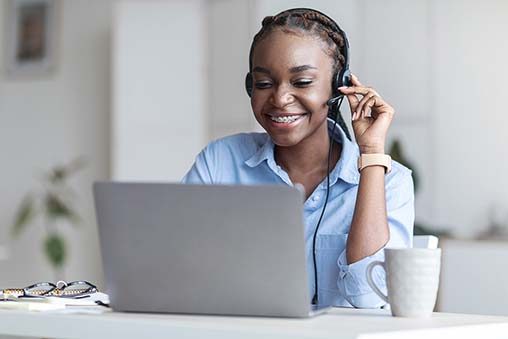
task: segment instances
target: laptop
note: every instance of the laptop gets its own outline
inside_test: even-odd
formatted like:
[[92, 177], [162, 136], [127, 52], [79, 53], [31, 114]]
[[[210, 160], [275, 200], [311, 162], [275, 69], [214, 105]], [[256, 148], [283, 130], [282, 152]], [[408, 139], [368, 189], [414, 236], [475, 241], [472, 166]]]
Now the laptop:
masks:
[[330, 308], [312, 305], [309, 293], [305, 253], [303, 212], [303, 194], [298, 189], [281, 185], [261, 186], [214, 185], [190, 185], [163, 183], [141, 183], [97, 182], [93, 186], [106, 288], [113, 309], [118, 311], [291, 317], [310, 317]]

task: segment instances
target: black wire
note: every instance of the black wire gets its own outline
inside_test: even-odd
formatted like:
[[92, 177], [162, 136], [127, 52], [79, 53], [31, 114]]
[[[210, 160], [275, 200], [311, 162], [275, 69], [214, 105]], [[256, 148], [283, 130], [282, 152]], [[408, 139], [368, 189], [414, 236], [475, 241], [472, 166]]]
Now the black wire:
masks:
[[329, 175], [330, 171], [330, 163], [333, 146], [333, 137], [336, 127], [337, 119], [340, 114], [340, 107], [344, 98], [342, 95], [336, 107], [337, 111], [334, 118], [334, 123], [332, 131], [330, 135], [329, 149], [327, 163], [327, 187], [325, 201], [317, 224], [313, 236], [313, 245], [312, 249], [314, 273], [315, 291], [314, 295], [312, 299], [312, 304], [318, 305], [318, 280], [317, 275], [316, 256], [315, 249], [316, 245], [317, 233], [325, 211], [329, 197], [330, 185]]

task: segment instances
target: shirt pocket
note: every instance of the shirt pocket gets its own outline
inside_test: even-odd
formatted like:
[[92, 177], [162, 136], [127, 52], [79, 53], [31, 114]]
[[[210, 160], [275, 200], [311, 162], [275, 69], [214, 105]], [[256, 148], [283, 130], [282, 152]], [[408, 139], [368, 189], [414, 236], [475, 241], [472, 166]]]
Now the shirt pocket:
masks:
[[317, 236], [316, 249], [316, 263], [318, 275], [318, 287], [320, 291], [331, 293], [335, 295], [340, 294], [337, 286], [337, 282], [339, 278], [339, 267], [337, 262], [340, 254], [345, 250], [348, 234], [320, 234]]

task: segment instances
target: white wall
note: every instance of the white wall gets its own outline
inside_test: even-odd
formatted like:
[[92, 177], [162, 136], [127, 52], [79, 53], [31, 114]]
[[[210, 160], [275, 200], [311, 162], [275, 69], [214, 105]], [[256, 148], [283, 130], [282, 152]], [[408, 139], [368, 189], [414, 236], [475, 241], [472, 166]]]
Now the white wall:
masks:
[[[97, 234], [91, 194], [91, 182], [96, 179], [104, 179], [108, 177], [109, 150], [108, 146], [109, 130], [110, 83], [109, 79], [110, 67], [110, 38], [112, 1], [76, 1], [61, 1], [61, 16], [57, 68], [51, 76], [39, 79], [11, 80], [6, 77], [1, 59], [2, 71], [0, 75], [0, 153], [1, 157], [0, 176], [0, 243], [6, 244], [10, 253], [10, 260], [0, 263], [0, 286], [18, 286], [36, 281], [54, 278], [41, 250], [42, 223], [35, 224], [17, 240], [11, 240], [9, 233], [15, 211], [24, 193], [32, 189], [43, 171], [56, 164], [64, 163], [79, 155], [85, 156], [88, 160], [88, 166], [82, 173], [78, 174], [73, 182], [79, 194], [79, 205], [84, 221], [78, 228], [66, 232], [70, 243], [70, 255], [65, 279], [87, 279], [101, 283], [102, 275], [99, 258]], [[3, 1], [0, 10], [0, 32], [3, 38], [5, 8]]]
[[206, 31], [207, 23], [204, 2], [199, 0], [181, 1], [129, 1], [121, 2], [116, 6], [115, 13], [113, 55], [113, 108], [112, 131], [112, 174], [114, 179], [123, 180], [146, 180], [179, 181], [190, 167], [196, 155], [205, 144], [208, 136], [207, 98], [206, 39]]
[[208, 2], [208, 31], [209, 71], [208, 75], [209, 111], [209, 138], [214, 139], [223, 136], [244, 131], [250, 131], [257, 124], [250, 108], [250, 101], [243, 86], [246, 73], [248, 72], [248, 57], [251, 37], [250, 24], [252, 17], [252, 1], [216, 0]]
[[[464, 1], [452, 0], [444, 1], [433, 0], [432, 5], [433, 31], [434, 40], [432, 46], [432, 62], [435, 66], [432, 85], [433, 91], [433, 108], [435, 134], [438, 138], [433, 161], [439, 165], [436, 169], [435, 216], [438, 222], [464, 228], [463, 232], [484, 227], [491, 217], [492, 207], [496, 206], [504, 215], [508, 215], [508, 163], [505, 159], [508, 137], [506, 130], [508, 119], [505, 94], [508, 90], [508, 46], [504, 43], [508, 29], [508, 2], [501, 0], [478, 1], [468, 0]], [[508, 225], [508, 218], [501, 221]]]

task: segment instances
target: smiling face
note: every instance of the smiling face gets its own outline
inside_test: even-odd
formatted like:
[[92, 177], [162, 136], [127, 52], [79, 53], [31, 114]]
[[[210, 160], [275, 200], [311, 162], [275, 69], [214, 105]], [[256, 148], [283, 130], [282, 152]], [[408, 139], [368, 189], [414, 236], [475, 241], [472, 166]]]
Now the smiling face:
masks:
[[257, 121], [267, 131], [276, 145], [286, 147], [296, 146], [305, 143], [314, 144], [315, 140], [322, 140], [328, 137], [326, 121], [328, 110], [327, 101], [331, 95], [331, 89], [333, 60], [325, 51], [322, 41], [310, 35], [290, 33], [276, 29], [257, 44], [253, 52], [252, 66], [253, 88], [251, 99], [252, 108]]

